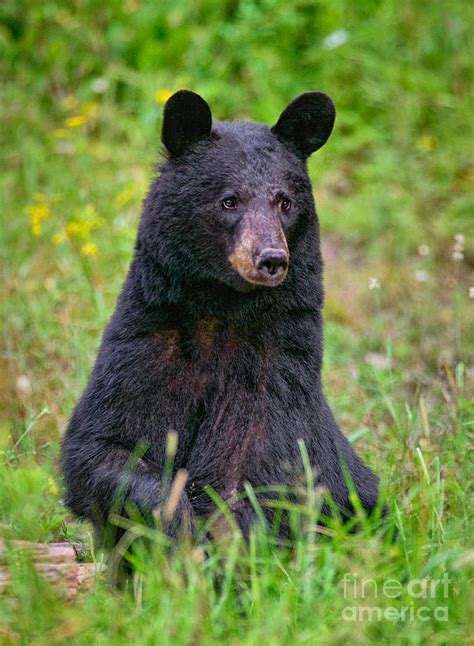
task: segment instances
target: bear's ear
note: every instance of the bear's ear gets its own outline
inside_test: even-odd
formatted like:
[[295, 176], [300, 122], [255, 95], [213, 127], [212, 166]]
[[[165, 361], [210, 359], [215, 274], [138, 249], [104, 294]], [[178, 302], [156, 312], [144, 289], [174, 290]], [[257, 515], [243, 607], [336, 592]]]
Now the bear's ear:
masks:
[[325, 144], [331, 133], [335, 119], [335, 108], [331, 99], [322, 92], [308, 92], [298, 96], [286, 107], [271, 130], [282, 142], [290, 144], [304, 160]]
[[165, 105], [162, 132], [162, 142], [168, 151], [171, 157], [177, 157], [187, 150], [191, 145], [210, 136], [212, 124], [212, 117], [210, 109], [205, 100], [196, 93], [186, 90], [180, 90], [171, 96]]

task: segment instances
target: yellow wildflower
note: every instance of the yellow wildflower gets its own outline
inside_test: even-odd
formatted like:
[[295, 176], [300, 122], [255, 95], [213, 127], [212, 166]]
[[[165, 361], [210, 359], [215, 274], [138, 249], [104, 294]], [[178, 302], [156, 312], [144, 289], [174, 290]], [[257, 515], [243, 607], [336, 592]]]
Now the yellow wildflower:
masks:
[[64, 110], [75, 110], [78, 104], [78, 100], [74, 95], [70, 94], [65, 96], [61, 99], [61, 105]]
[[69, 117], [65, 119], [64, 123], [67, 128], [71, 128], [71, 129], [80, 127], [86, 123], [87, 119], [86, 115], [82, 114], [78, 115], [77, 115]]
[[69, 237], [77, 237], [82, 238], [87, 236], [89, 232], [89, 228], [87, 223], [81, 222], [77, 220], [73, 220], [66, 225], [66, 232]]
[[48, 219], [50, 214], [50, 207], [46, 200], [45, 196], [40, 194], [34, 194], [34, 202], [31, 206], [27, 207], [26, 211], [30, 217], [31, 229], [33, 236], [40, 236], [42, 232], [42, 221]]
[[81, 255], [84, 256], [93, 256], [97, 255], [97, 246], [96, 244], [91, 242], [86, 242], [82, 247], [80, 251]]
[[51, 475], [48, 479], [48, 489], [51, 494], [55, 496], [59, 494], [59, 487]]
[[417, 149], [421, 152], [431, 152], [435, 150], [438, 146], [438, 140], [436, 136], [427, 134], [424, 134], [417, 138], [415, 144]]
[[70, 133], [64, 128], [55, 129], [53, 133], [55, 137], [62, 139], [67, 139], [70, 137]]
[[66, 234], [63, 230], [62, 232], [58, 232], [52, 236], [51, 241], [54, 245], [58, 245], [66, 239]]
[[103, 223], [102, 219], [98, 216], [97, 211], [94, 205], [90, 203], [86, 205], [85, 212], [85, 217], [90, 221], [94, 223], [95, 228], [98, 226], [102, 225]]
[[135, 185], [131, 184], [123, 190], [116, 196], [114, 201], [116, 206], [120, 208], [123, 206], [133, 198], [135, 191], [134, 186]]
[[93, 102], [85, 102], [82, 106], [82, 114], [87, 120], [87, 118], [96, 116], [98, 110], [98, 106], [97, 103]]
[[155, 102], [160, 105], [164, 105], [174, 92], [173, 90], [167, 89], [160, 89], [155, 92], [154, 97]]
[[84, 213], [79, 214], [77, 218], [69, 222], [66, 226], [66, 232], [67, 236], [72, 237], [87, 239], [91, 232], [103, 226], [104, 222], [102, 218], [98, 215], [94, 205], [88, 204], [85, 209]]

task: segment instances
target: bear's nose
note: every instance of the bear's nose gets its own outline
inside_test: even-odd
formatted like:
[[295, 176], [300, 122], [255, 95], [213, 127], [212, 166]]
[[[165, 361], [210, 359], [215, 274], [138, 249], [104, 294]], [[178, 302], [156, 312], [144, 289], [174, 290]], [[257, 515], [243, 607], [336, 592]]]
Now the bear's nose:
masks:
[[266, 248], [258, 256], [255, 261], [255, 266], [260, 275], [265, 278], [273, 279], [278, 278], [288, 270], [288, 254], [284, 249]]

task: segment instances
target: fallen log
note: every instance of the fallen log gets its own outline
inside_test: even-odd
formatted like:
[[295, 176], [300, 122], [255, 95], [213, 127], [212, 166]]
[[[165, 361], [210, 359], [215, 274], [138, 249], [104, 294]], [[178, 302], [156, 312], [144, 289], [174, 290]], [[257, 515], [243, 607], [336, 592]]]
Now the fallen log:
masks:
[[68, 543], [55, 543], [47, 544], [16, 540], [6, 543], [0, 539], [0, 566], [7, 562], [8, 553], [12, 551], [17, 551], [27, 553], [34, 562], [62, 563], [70, 561], [77, 561], [76, 551], [72, 545]]
[[38, 574], [52, 585], [58, 591], [69, 599], [73, 598], [79, 593], [85, 592], [91, 589], [96, 579], [104, 573], [106, 566], [102, 563], [78, 563], [76, 548], [69, 543], [55, 543], [47, 544], [24, 541], [0, 541], [0, 593], [7, 592], [11, 584], [12, 580], [8, 565], [9, 560], [15, 552], [20, 555], [27, 555], [31, 560]]

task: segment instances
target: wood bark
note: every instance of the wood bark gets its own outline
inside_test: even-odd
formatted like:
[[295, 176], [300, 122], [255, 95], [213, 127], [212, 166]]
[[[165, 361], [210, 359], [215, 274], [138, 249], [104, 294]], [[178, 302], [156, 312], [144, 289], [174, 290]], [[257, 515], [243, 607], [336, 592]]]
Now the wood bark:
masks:
[[38, 574], [50, 583], [62, 594], [69, 598], [73, 598], [79, 593], [85, 592], [91, 589], [97, 577], [103, 575], [106, 566], [101, 563], [82, 563], [77, 561], [78, 548], [69, 543], [52, 543], [48, 544], [23, 541], [7, 541], [0, 540], [0, 594], [9, 590], [12, 580], [9, 564], [16, 553], [21, 557], [27, 556], [33, 563]]

